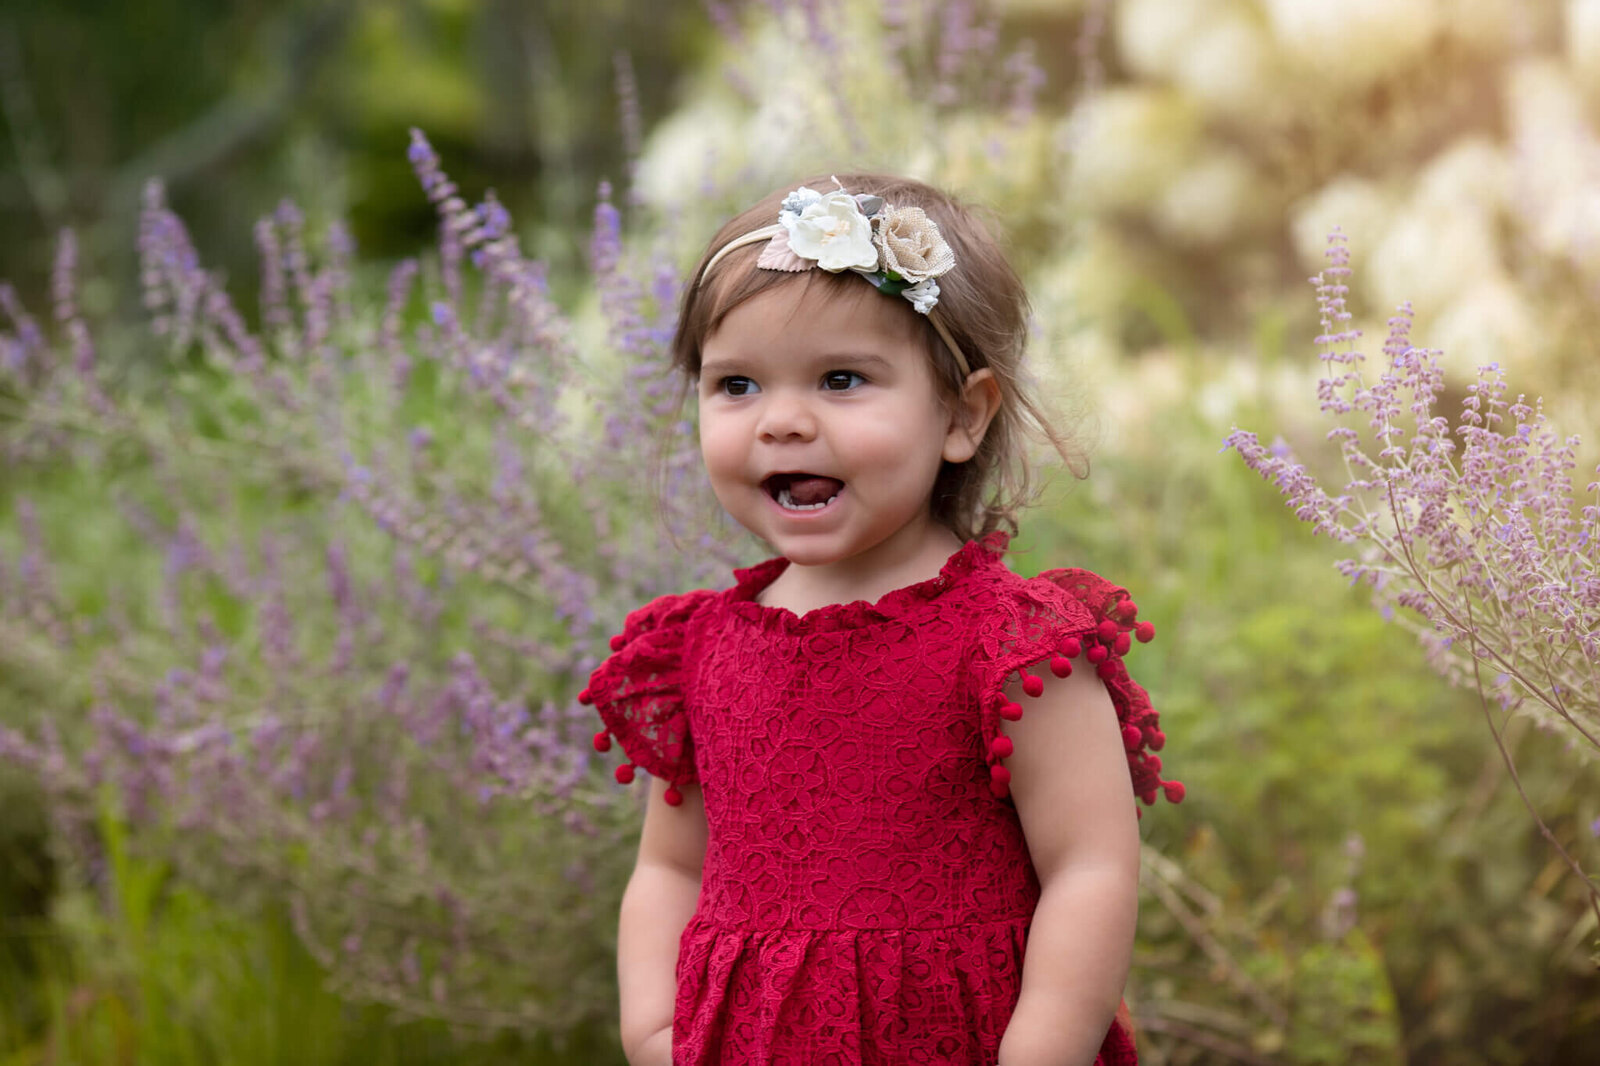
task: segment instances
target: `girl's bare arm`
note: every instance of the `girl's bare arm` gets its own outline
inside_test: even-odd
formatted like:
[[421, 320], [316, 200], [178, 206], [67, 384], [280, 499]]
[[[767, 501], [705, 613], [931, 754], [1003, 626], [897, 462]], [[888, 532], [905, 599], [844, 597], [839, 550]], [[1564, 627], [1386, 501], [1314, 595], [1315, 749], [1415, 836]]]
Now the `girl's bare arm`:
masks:
[[1012, 774], [1010, 786], [1042, 888], [1029, 936], [1019, 1001], [1000, 1047], [999, 1066], [1088, 1066], [1093, 1062], [1120, 1002], [1130, 965], [1137, 912], [1139, 837], [1126, 757], [1114, 708], [1104, 686], [1089, 667], [1082, 665], [1068, 679], [1056, 679], [1045, 669], [1046, 689], [1039, 699], [1011, 694], [1026, 709], [1022, 720], [1004, 725], [1016, 748], [1006, 762]]
[[683, 802], [675, 809], [664, 802], [665, 783], [652, 779], [637, 861], [623, 896], [619, 921], [618, 965], [623, 1049], [631, 1066], [670, 1066], [672, 1025], [676, 994], [675, 971], [681, 933], [694, 911], [700, 889], [707, 834], [702, 792], [696, 785], [682, 786]]

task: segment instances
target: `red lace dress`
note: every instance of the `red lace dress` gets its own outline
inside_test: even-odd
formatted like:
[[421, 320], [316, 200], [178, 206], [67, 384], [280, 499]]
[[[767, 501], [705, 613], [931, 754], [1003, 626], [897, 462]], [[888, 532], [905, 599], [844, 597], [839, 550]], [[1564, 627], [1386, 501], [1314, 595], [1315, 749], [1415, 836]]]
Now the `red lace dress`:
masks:
[[[617, 775], [629, 781], [634, 765], [669, 782], [668, 803], [691, 781], [703, 788], [709, 838], [698, 908], [680, 938], [673, 1066], [776, 1064], [851, 1066], [859, 1064], [992, 1064], [1018, 995], [1029, 924], [1040, 891], [1014, 806], [1006, 799], [1010, 743], [999, 723], [1024, 713], [1002, 690], [1019, 670], [1030, 696], [1039, 690], [1024, 668], [1070, 670], [1072, 660], [1093, 663], [1108, 686], [1123, 726], [1134, 792], [1149, 803], [1162, 788], [1175, 802], [1183, 786], [1159, 780], [1157, 715], [1121, 664], [1132, 637], [1150, 638], [1125, 592], [1084, 571], [1058, 570], [1023, 580], [1003, 565], [1004, 535], [993, 535], [959, 549], [936, 577], [867, 602], [826, 607], [801, 616], [754, 601], [788, 564], [780, 558], [737, 573], [733, 589], [663, 597], [633, 613], [582, 697], [596, 705], [607, 728], [595, 741], [603, 750], [614, 736], [630, 760]], [[1125, 1012], [1108, 1032], [1098, 1061], [1109, 1066], [1136, 1062]]]

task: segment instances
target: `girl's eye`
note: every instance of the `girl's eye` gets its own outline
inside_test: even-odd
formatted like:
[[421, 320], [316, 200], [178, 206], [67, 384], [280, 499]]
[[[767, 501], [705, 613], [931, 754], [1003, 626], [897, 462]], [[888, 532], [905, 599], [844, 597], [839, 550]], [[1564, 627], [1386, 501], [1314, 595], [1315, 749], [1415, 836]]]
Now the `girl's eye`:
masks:
[[742, 396], [760, 391], [758, 385], [752, 380], [746, 377], [738, 376], [731, 376], [722, 379], [720, 383], [720, 389], [725, 395], [734, 396]]
[[865, 379], [859, 373], [844, 371], [834, 371], [825, 373], [822, 379], [822, 386], [825, 391], [847, 391], [864, 383]]

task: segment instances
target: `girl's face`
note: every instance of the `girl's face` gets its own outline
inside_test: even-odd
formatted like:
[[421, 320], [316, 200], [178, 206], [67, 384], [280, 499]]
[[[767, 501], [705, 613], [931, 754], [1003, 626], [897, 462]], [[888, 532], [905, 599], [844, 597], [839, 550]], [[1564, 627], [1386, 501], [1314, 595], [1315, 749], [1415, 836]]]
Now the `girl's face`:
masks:
[[937, 390], [929, 358], [903, 305], [862, 285], [860, 295], [838, 293], [829, 286], [796, 283], [767, 290], [737, 306], [704, 342], [698, 389], [701, 449], [711, 485], [722, 506], [741, 524], [800, 567], [847, 565], [851, 571], [900, 562], [928, 548], [931, 540], [951, 541], [950, 533], [931, 519], [932, 489], [942, 462], [969, 459], [975, 446]]

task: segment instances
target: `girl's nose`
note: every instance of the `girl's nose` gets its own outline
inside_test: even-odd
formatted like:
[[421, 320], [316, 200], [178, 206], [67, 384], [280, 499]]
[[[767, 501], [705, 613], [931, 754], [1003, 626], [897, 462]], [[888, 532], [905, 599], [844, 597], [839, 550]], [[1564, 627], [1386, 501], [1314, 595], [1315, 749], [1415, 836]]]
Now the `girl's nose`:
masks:
[[757, 427], [760, 438], [765, 441], [808, 440], [815, 436], [817, 429], [814, 413], [805, 399], [783, 390], [771, 393], [762, 408], [762, 415]]

